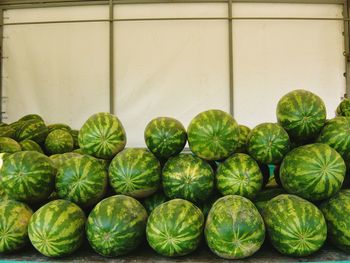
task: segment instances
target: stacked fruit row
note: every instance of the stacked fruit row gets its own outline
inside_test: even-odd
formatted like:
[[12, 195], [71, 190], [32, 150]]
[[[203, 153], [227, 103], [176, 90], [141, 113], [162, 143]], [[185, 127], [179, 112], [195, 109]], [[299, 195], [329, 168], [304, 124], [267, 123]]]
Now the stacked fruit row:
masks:
[[[96, 252], [104, 256], [117, 256], [130, 253], [143, 242], [145, 235], [150, 246], [158, 253], [165, 256], [180, 256], [189, 254], [198, 247], [203, 235], [209, 248], [218, 256], [230, 259], [249, 257], [259, 250], [267, 236], [273, 246], [281, 253], [293, 256], [307, 256], [319, 250], [328, 236], [330, 241], [345, 252], [350, 252], [350, 190], [347, 190], [346, 169], [350, 164], [350, 100], [344, 100], [337, 109], [337, 117], [326, 121], [326, 109], [322, 99], [309, 91], [297, 90], [283, 96], [277, 106], [277, 123], [263, 123], [251, 130], [246, 126], [238, 125], [232, 116], [220, 110], [208, 110], [197, 115], [190, 123], [187, 130], [178, 120], [167, 117], [156, 118], [146, 126], [144, 135], [147, 148], [126, 148], [126, 134], [122, 124], [116, 116], [106, 113], [99, 113], [90, 117], [79, 131], [72, 130], [67, 124], [46, 125], [41, 117], [34, 114], [28, 115], [11, 124], [2, 124], [0, 128], [0, 150], [3, 163], [0, 172], [0, 253], [17, 251], [30, 242], [42, 254], [51, 257], [69, 255], [80, 247], [85, 237]], [[182, 151], [188, 141], [191, 152]]]

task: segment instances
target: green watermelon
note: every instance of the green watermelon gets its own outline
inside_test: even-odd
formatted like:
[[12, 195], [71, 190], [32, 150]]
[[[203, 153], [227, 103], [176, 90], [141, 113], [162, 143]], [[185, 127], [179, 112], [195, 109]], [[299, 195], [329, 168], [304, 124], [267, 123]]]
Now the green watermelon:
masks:
[[9, 126], [8, 124], [0, 121], [0, 127], [4, 127]]
[[346, 169], [344, 161], [338, 152], [326, 144], [317, 143], [303, 146], [296, 148], [286, 155], [281, 165], [279, 175], [283, 188], [289, 193], [298, 195], [299, 196], [312, 201], [319, 201], [330, 197], [340, 190], [344, 179]]
[[163, 169], [162, 177], [163, 189], [165, 193], [170, 199], [177, 198], [185, 199], [195, 203], [200, 203], [206, 200], [212, 192], [214, 187], [214, 173], [210, 165], [202, 159], [191, 154], [180, 154], [169, 159], [166, 163]]
[[221, 110], [208, 110], [197, 115], [190, 123], [188, 129], [188, 140], [191, 151], [198, 156], [206, 160], [221, 160], [227, 158], [234, 152], [238, 145], [239, 139], [239, 127], [237, 123], [231, 115]]
[[105, 159], [111, 159], [119, 152], [123, 150], [126, 144], [126, 134], [122, 124], [119, 119], [115, 116], [111, 114], [107, 113], [98, 113], [91, 116], [84, 124], [81, 129], [79, 133], [78, 139], [80, 148], [87, 153], [95, 157]]
[[72, 151], [74, 147], [74, 143], [73, 138], [70, 133], [69, 131], [58, 129], [55, 130], [49, 133], [45, 141], [45, 148], [49, 154], [56, 154], [70, 152]]
[[79, 156], [77, 157], [73, 157], [67, 160], [60, 165], [56, 178], [56, 183], [55, 187], [59, 198], [66, 199], [71, 201], [77, 204], [81, 207], [88, 207], [95, 204], [101, 200], [106, 190], [107, 182], [107, 173], [104, 167], [97, 161], [85, 156]]
[[71, 132], [72, 129], [71, 128], [69, 125], [60, 123], [55, 123], [57, 124], [51, 124], [47, 126], [48, 130], [49, 134], [50, 133], [55, 130], [59, 129], [61, 130], [65, 130], [69, 132]]
[[259, 162], [265, 164], [273, 164], [280, 163], [285, 155], [287, 154], [290, 148], [290, 142], [288, 134], [279, 124], [271, 123], [264, 123], [255, 127], [250, 133], [249, 138], [247, 149], [249, 154], [255, 159]]
[[84, 212], [78, 206], [71, 202], [66, 200], [54, 200], [43, 206], [35, 212], [30, 220], [28, 228], [28, 232], [30, 240], [33, 246], [42, 254], [49, 257], [56, 257], [68, 255], [77, 250], [82, 244], [84, 237], [84, 229], [86, 218]]
[[32, 140], [40, 144], [44, 142], [48, 134], [48, 129], [43, 121], [35, 119], [31, 119], [33, 120], [28, 120], [23, 122], [20, 127], [18, 131], [17, 137], [18, 141], [22, 141], [28, 139]]
[[105, 199], [99, 202], [91, 212], [87, 220], [86, 231], [87, 239], [94, 250], [98, 253], [104, 256], [113, 257], [123, 255], [129, 253], [137, 248], [144, 239], [147, 219], [147, 213], [143, 206], [136, 200], [134, 198], [123, 195], [116, 195]]
[[122, 194], [138, 198], [143, 198], [151, 195], [157, 191], [160, 185], [161, 175], [161, 167], [159, 162], [154, 155], [145, 149], [139, 148], [127, 148], [115, 156], [110, 165], [109, 170], [109, 181], [116, 193]]
[[20, 142], [19, 143], [23, 151], [36, 151], [40, 153], [43, 153], [42, 149], [39, 144], [38, 144], [34, 141], [27, 139], [28, 140], [24, 140]]
[[0, 202], [2, 202], [2, 201], [10, 199], [9, 197], [1, 185], [0, 183]]
[[249, 135], [251, 131], [249, 127], [243, 125], [239, 125], [239, 139], [235, 153], [247, 153], [247, 147], [248, 143]]
[[350, 117], [350, 99], [346, 98], [344, 98], [338, 106], [336, 110], [336, 115], [339, 116], [343, 116]]
[[216, 174], [216, 184], [217, 188], [222, 195], [238, 195], [246, 197], [250, 199], [254, 197], [261, 189], [263, 185], [263, 176], [258, 164], [253, 158], [246, 154], [242, 153], [234, 154], [223, 162], [219, 164]]
[[57, 154], [51, 155], [49, 158], [51, 159], [55, 168], [58, 169], [68, 160], [75, 157], [79, 157], [82, 155], [72, 152], [67, 152], [69, 153]]
[[16, 132], [14, 128], [8, 125], [6, 126], [1, 126], [0, 129], [0, 137], [6, 137], [15, 138], [15, 132]]
[[164, 158], [166, 159], [172, 156], [176, 155], [182, 151], [186, 143], [187, 139], [187, 135], [186, 130], [182, 124], [177, 120], [173, 118], [165, 117], [160, 117], [152, 120], [146, 127], [144, 133], [144, 138], [147, 146], [150, 151], [155, 155], [160, 158]]
[[156, 207], [165, 202], [168, 201], [168, 197], [161, 191], [159, 191], [146, 198], [141, 202], [149, 215]]
[[19, 119], [18, 121], [23, 121], [34, 120], [38, 120], [44, 122], [43, 118], [40, 115], [36, 114], [29, 114], [27, 115], [26, 115]]
[[17, 121], [12, 123], [8, 126], [8, 127], [14, 131], [12, 135], [12, 133], [11, 131], [12, 136], [8, 136], [18, 141], [19, 139], [19, 135], [22, 128], [26, 122], [27, 121]]
[[194, 251], [198, 246], [201, 240], [204, 223], [204, 217], [200, 209], [188, 201], [181, 199], [173, 199], [156, 207], [150, 215], [147, 223], [146, 232], [148, 243], [155, 251], [161, 255], [170, 257], [175, 256], [181, 256], [186, 255]]
[[207, 218], [208, 215], [210, 210], [215, 202], [220, 198], [223, 197], [220, 194], [215, 191], [214, 191], [205, 202], [199, 205], [199, 207], [201, 210], [205, 218]]
[[327, 227], [324, 217], [319, 209], [313, 204], [295, 195], [281, 194], [269, 201], [263, 211], [263, 215], [266, 227], [272, 244], [280, 253], [291, 256], [307, 256], [319, 250], [325, 242], [327, 235]]
[[263, 220], [257, 209], [252, 202], [244, 197], [233, 195], [228, 195], [217, 200], [214, 204], [209, 212], [206, 223], [204, 232], [207, 243], [212, 252], [221, 257], [227, 259], [240, 259], [248, 257], [252, 255], [259, 250], [263, 243], [265, 238], [265, 228]]
[[274, 187], [272, 188], [268, 188], [261, 191], [257, 194], [253, 200], [255, 206], [256, 206], [260, 213], [263, 213], [263, 211], [267, 205], [268, 201], [277, 196], [281, 194], [286, 194], [286, 191], [282, 188], [278, 187]]
[[350, 253], [350, 190], [348, 189], [346, 190], [342, 190], [334, 196], [322, 203], [320, 207], [326, 220], [328, 229], [328, 236], [331, 242], [337, 247], [345, 252]]
[[0, 152], [3, 153], [12, 153], [21, 151], [22, 149], [20, 144], [14, 140], [10, 138], [6, 137], [0, 137]]
[[74, 150], [71, 152], [76, 153], [82, 155], [84, 155], [88, 153], [84, 152], [84, 150], [80, 148], [78, 148]]
[[79, 144], [78, 139], [79, 131], [77, 130], [71, 130], [70, 132], [73, 138], [74, 144], [74, 149], [75, 149], [79, 148]]
[[4, 160], [0, 173], [0, 182], [6, 192], [11, 198], [28, 203], [36, 203], [46, 200], [53, 190], [56, 171], [51, 160], [46, 156], [40, 153], [32, 151], [15, 152]]
[[28, 206], [22, 203], [12, 200], [2, 200], [0, 203], [0, 253], [6, 253], [15, 251], [23, 247], [28, 243], [28, 229], [27, 231], [28, 224], [33, 212]]
[[278, 121], [293, 139], [297, 141], [316, 138], [324, 125], [326, 120], [326, 110], [325, 105], [321, 98], [311, 92], [304, 90], [295, 90], [288, 93], [279, 100], [276, 113]]

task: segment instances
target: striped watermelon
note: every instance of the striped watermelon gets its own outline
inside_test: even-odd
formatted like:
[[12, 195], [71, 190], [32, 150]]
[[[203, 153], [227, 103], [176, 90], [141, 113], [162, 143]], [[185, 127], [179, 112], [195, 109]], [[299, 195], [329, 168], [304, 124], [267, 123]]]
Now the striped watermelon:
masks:
[[23, 247], [28, 243], [28, 229], [27, 231], [29, 221], [33, 213], [31, 209], [26, 205], [22, 203], [12, 200], [2, 200], [0, 203], [0, 253], [6, 253], [15, 251]]
[[237, 123], [230, 114], [220, 110], [208, 110], [197, 115], [190, 123], [188, 129], [188, 141], [192, 152], [201, 158], [208, 160], [221, 160], [227, 158], [234, 152], [238, 145], [239, 139], [239, 127]]
[[220, 198], [223, 196], [221, 195], [215, 191], [214, 191], [205, 202], [199, 205], [199, 207], [201, 210], [205, 218], [207, 218], [208, 215], [210, 210], [215, 202]]
[[9, 197], [1, 185], [0, 183], [0, 202], [2, 202], [2, 201], [10, 199]]
[[73, 138], [71, 135], [69, 131], [64, 130], [60, 129], [57, 129], [49, 133], [45, 141], [45, 148], [49, 154], [56, 154], [70, 152], [74, 149], [74, 143]]
[[22, 149], [20, 144], [14, 140], [10, 138], [6, 137], [0, 137], [0, 152], [3, 153], [12, 153], [21, 151]]
[[259, 162], [265, 164], [273, 164], [280, 163], [285, 155], [287, 154], [290, 148], [290, 142], [288, 134], [279, 124], [271, 123], [264, 123], [255, 127], [250, 133], [249, 138], [247, 149], [249, 154]]
[[33, 120], [21, 121], [23, 122], [20, 127], [20, 128], [17, 133], [17, 137], [18, 141], [22, 141], [28, 139], [32, 140], [40, 144], [44, 142], [48, 134], [48, 129], [43, 121], [35, 119], [31, 119]]
[[6, 137], [15, 138], [15, 132], [16, 132], [14, 128], [8, 125], [4, 126], [1, 126], [0, 129], [0, 137]]
[[185, 199], [195, 203], [200, 203], [206, 200], [212, 192], [214, 187], [214, 174], [210, 165], [202, 159], [191, 154], [180, 154], [169, 159], [166, 163], [163, 169], [162, 177], [163, 189], [165, 193], [170, 199], [177, 198]]
[[59, 198], [66, 199], [71, 201], [77, 204], [81, 207], [88, 207], [94, 205], [101, 200], [106, 191], [107, 181], [107, 172], [103, 166], [97, 161], [85, 156], [78, 156], [76, 157], [72, 157], [61, 164], [58, 170], [55, 187]]
[[147, 219], [147, 213], [141, 204], [136, 200], [134, 198], [123, 195], [116, 195], [105, 199], [98, 203], [91, 212], [87, 220], [86, 231], [87, 239], [94, 250], [101, 255], [110, 257], [123, 255], [129, 253], [137, 248], [144, 239]]
[[77, 130], [71, 130], [70, 132], [74, 142], [74, 149], [75, 149], [79, 148], [79, 144], [78, 139], [79, 131]]
[[50, 133], [55, 130], [59, 129], [61, 130], [65, 130], [69, 132], [71, 132], [72, 129], [71, 128], [69, 125], [60, 123], [55, 123], [57, 124], [51, 124], [47, 126], [48, 128], [48, 132]]
[[27, 139], [28, 140], [24, 140], [19, 143], [23, 151], [36, 151], [40, 153], [43, 153], [42, 149], [39, 144], [38, 144], [34, 141]]
[[201, 240], [204, 223], [204, 217], [200, 209], [188, 201], [181, 199], [174, 199], [160, 205], [155, 208], [149, 217], [147, 224], [146, 232], [148, 243], [155, 251], [161, 255], [170, 257], [187, 255], [195, 250], [198, 246]]
[[156, 207], [165, 202], [168, 201], [168, 197], [161, 191], [159, 191], [154, 194], [146, 198], [141, 202], [149, 215]]
[[327, 224], [328, 232], [328, 236], [331, 242], [337, 247], [345, 252], [350, 253], [350, 190], [349, 189], [345, 190], [342, 190], [334, 196], [322, 203], [320, 207], [326, 220]]
[[293, 139], [297, 141], [316, 138], [324, 125], [326, 120], [326, 110], [325, 105], [321, 98], [311, 92], [304, 90], [295, 90], [288, 93], [279, 100], [277, 107], [277, 120]]
[[68, 160], [75, 157], [79, 157], [82, 155], [75, 153], [71, 152], [67, 152], [69, 153], [57, 154], [51, 155], [49, 158], [51, 159], [55, 168], [57, 169], [63, 165], [63, 163], [64, 163]]
[[243, 125], [239, 125], [239, 139], [236, 150], [234, 151], [237, 153], [247, 153], [247, 147], [248, 143], [249, 135], [251, 131], [249, 127]]
[[18, 121], [25, 121], [32, 120], [36, 120], [44, 122], [43, 118], [40, 115], [36, 114], [29, 114], [27, 115], [26, 115], [19, 119]]
[[157, 191], [160, 185], [161, 175], [161, 167], [159, 162], [154, 155], [145, 149], [139, 148], [127, 148], [115, 156], [110, 165], [109, 170], [109, 181], [116, 193], [122, 194], [138, 198], [143, 198], [151, 195]]
[[291, 256], [307, 256], [319, 250], [325, 242], [327, 235], [327, 227], [324, 217], [319, 209], [311, 203], [295, 195], [283, 194], [270, 200], [263, 211], [263, 215], [266, 227], [272, 244], [280, 253]]
[[257, 194], [253, 200], [254, 204], [262, 215], [263, 211], [267, 205], [268, 201], [269, 201], [273, 198], [281, 194], [286, 194], [286, 191], [282, 188], [278, 187], [274, 187], [272, 188], [268, 188], [261, 191]]
[[166, 159], [179, 153], [183, 150], [187, 140], [187, 135], [186, 130], [182, 124], [177, 120], [173, 118], [165, 117], [160, 117], [152, 120], [148, 124], [145, 129], [144, 134], [144, 138], [147, 146], [150, 151], [155, 155], [160, 158]]
[[84, 213], [78, 206], [71, 202], [66, 200], [54, 200], [43, 206], [35, 212], [30, 220], [28, 228], [28, 232], [30, 240], [33, 246], [42, 254], [49, 257], [56, 257], [68, 255], [77, 250], [82, 244], [84, 236], [84, 229], [86, 218]]
[[336, 115], [339, 116], [343, 116], [350, 117], [350, 99], [346, 98], [344, 98], [338, 106], [336, 110]]
[[235, 195], [228, 195], [217, 200], [212, 207], [208, 215], [204, 231], [207, 243], [212, 252], [221, 257], [227, 259], [239, 259], [249, 257], [259, 250], [263, 243], [265, 238], [265, 226], [262, 218], [252, 202], [243, 197]]
[[311, 201], [319, 201], [330, 197], [340, 190], [344, 179], [346, 167], [342, 157], [332, 148], [325, 144], [317, 143], [303, 146], [297, 148], [288, 153], [282, 163], [280, 168], [280, 172], [279, 176], [283, 187], [288, 193], [295, 194]]
[[53, 190], [56, 171], [51, 160], [46, 156], [40, 153], [33, 151], [24, 151], [15, 153], [14, 153], [5, 159], [2, 167], [0, 171], [0, 182], [8, 195], [14, 199], [28, 203], [36, 203], [46, 200]]
[[111, 159], [119, 152], [125, 148], [126, 142], [126, 134], [122, 124], [119, 119], [115, 116], [109, 113], [98, 113], [91, 116], [84, 124], [81, 129], [79, 133], [78, 139], [80, 148], [85, 152], [98, 158], [107, 159]]
[[217, 188], [222, 195], [238, 195], [246, 197], [250, 199], [254, 197], [261, 189], [263, 185], [263, 176], [258, 164], [253, 158], [246, 154], [242, 153], [234, 154], [223, 162], [219, 164], [216, 174], [216, 184]]

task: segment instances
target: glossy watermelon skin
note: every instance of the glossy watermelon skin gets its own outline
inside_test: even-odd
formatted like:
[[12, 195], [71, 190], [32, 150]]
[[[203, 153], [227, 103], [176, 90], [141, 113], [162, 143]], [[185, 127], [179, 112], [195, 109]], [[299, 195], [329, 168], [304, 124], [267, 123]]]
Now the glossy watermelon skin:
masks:
[[281, 194], [269, 201], [263, 212], [264, 221], [272, 244], [280, 253], [291, 256], [307, 256], [319, 250], [325, 242], [327, 235], [327, 226], [323, 215], [319, 209], [313, 204], [297, 196], [288, 194]]
[[227, 158], [234, 152], [238, 145], [239, 139], [239, 127], [237, 123], [231, 115], [221, 110], [208, 110], [197, 115], [190, 123], [187, 129], [189, 146], [192, 152], [196, 155], [206, 160], [221, 160]]
[[148, 214], [149, 214], [158, 206], [163, 203], [164, 203], [169, 200], [167, 196], [161, 191], [159, 191], [146, 198], [142, 201], [142, 203]]
[[173, 118], [167, 117], [159, 117], [150, 121], [146, 127], [144, 132], [144, 136], [145, 142], [149, 150], [157, 157], [166, 159], [172, 156], [176, 155], [182, 151], [185, 146], [187, 139], [187, 135], [186, 130], [182, 124], [177, 120]]
[[126, 144], [126, 134], [123, 126], [119, 119], [115, 116], [109, 113], [98, 113], [93, 115], [85, 122], [80, 131], [78, 137], [79, 145], [83, 150], [85, 152], [95, 157], [105, 159], [111, 159], [118, 153], [123, 150]]
[[0, 171], [0, 184], [9, 196], [14, 199], [31, 204], [38, 203], [45, 200], [50, 195], [54, 188], [54, 183], [56, 171], [50, 159], [46, 156], [40, 153], [33, 151], [23, 151], [14, 153], [5, 159], [2, 167]]
[[148, 243], [158, 254], [169, 257], [180, 256], [186, 255], [194, 251], [198, 246], [200, 242], [204, 225], [204, 217], [200, 209], [188, 201], [181, 199], [173, 199], [156, 207], [150, 215], [147, 224], [146, 232]]
[[82, 244], [84, 236], [84, 229], [86, 218], [84, 212], [75, 204], [69, 201], [58, 199], [50, 202], [40, 208], [35, 212], [30, 220], [28, 228], [29, 237], [32, 244], [41, 254], [50, 257], [57, 257], [69, 255], [78, 249]]
[[291, 138], [295, 139], [296, 141], [316, 138], [324, 125], [326, 120], [326, 108], [324, 103], [320, 97], [309, 91], [303, 90], [295, 90], [288, 93], [281, 98], [278, 103], [276, 112], [278, 121], [285, 130], [287, 131]]
[[200, 203], [206, 200], [212, 192], [214, 187], [214, 173], [211, 167], [208, 163], [196, 156], [191, 154], [180, 154], [169, 159], [163, 168], [162, 177], [163, 190], [170, 199], [179, 198], [184, 199], [196, 203]]
[[350, 193], [350, 189], [345, 189], [347, 190], [342, 190], [335, 195], [329, 199], [322, 203], [320, 207], [326, 220], [328, 229], [328, 236], [331, 242], [337, 247], [347, 253], [350, 253]]
[[25, 121], [32, 120], [36, 120], [44, 122], [43, 118], [40, 115], [36, 114], [29, 114], [27, 115], [26, 115], [20, 118], [18, 121]]
[[263, 176], [258, 164], [253, 158], [246, 154], [240, 153], [234, 154], [223, 162], [219, 164], [216, 174], [216, 184], [217, 188], [222, 195], [238, 195], [243, 196], [250, 199], [254, 197], [261, 189], [263, 185]]
[[123, 255], [129, 253], [137, 248], [144, 239], [147, 219], [147, 213], [143, 206], [135, 199], [131, 197], [123, 195], [116, 195], [100, 201], [91, 212], [88, 218], [86, 226], [86, 232], [87, 238], [90, 244], [95, 251], [103, 256], [112, 257]]
[[144, 198], [151, 195], [157, 191], [160, 185], [161, 175], [161, 167], [159, 162], [155, 156], [147, 150], [142, 148], [127, 148], [115, 156], [110, 165], [109, 170], [109, 181], [116, 193], [131, 196], [137, 198]]
[[53, 163], [54, 167], [58, 170], [63, 164], [64, 163], [68, 160], [75, 157], [79, 157], [82, 155], [72, 152], [67, 152], [69, 153], [57, 154], [52, 155], [49, 157]]
[[263, 164], [273, 164], [280, 163], [285, 155], [287, 154], [290, 148], [290, 142], [288, 134], [279, 124], [271, 123], [264, 123], [255, 127], [251, 132], [249, 136], [248, 146], [247, 147], [249, 155], [250, 155], [259, 162]]
[[235, 153], [247, 153], [247, 147], [248, 143], [249, 135], [251, 131], [252, 130], [248, 127], [243, 125], [239, 125], [239, 139]]
[[1, 126], [0, 129], [0, 137], [4, 137], [15, 138], [15, 131], [16, 133], [15, 129], [8, 125], [4, 126]]
[[6, 253], [13, 252], [20, 249], [24, 246], [29, 242], [28, 237], [28, 229], [27, 231], [28, 224], [33, 212], [28, 206], [23, 203], [12, 200], [2, 200], [0, 203], [0, 253]]
[[65, 130], [59, 129], [57, 129], [49, 133], [45, 141], [45, 147], [46, 151], [50, 154], [56, 154], [70, 152], [74, 149], [74, 143], [73, 138], [70, 133], [70, 132]]
[[84, 156], [79, 156], [75, 157], [72, 157], [61, 164], [58, 170], [55, 183], [55, 187], [58, 197], [64, 199], [72, 201], [81, 207], [88, 207], [94, 205], [101, 200], [105, 193], [107, 185], [108, 177], [107, 171], [104, 168], [98, 161]]
[[337, 116], [341, 116], [350, 117], [350, 99], [344, 98], [338, 106], [336, 110], [336, 114]]
[[38, 144], [34, 141], [27, 139], [28, 140], [24, 140], [20, 142], [19, 143], [22, 149], [22, 151], [36, 151], [40, 153], [43, 153], [42, 149], [39, 144]]
[[40, 144], [45, 142], [45, 140], [48, 134], [48, 129], [43, 121], [35, 119], [30, 119], [32, 120], [22, 121], [23, 122], [20, 126], [19, 130], [17, 132], [17, 137], [18, 141], [22, 141], [28, 139], [32, 140]]
[[22, 149], [20, 144], [14, 140], [10, 138], [6, 137], [0, 137], [0, 152], [3, 153], [12, 153], [21, 151]]
[[69, 132], [71, 132], [72, 129], [71, 128], [69, 125], [60, 123], [55, 123], [57, 124], [51, 124], [47, 126], [48, 128], [48, 132], [50, 133], [55, 130], [59, 129], [61, 130], [65, 130]]
[[266, 208], [268, 201], [269, 201], [273, 198], [281, 194], [286, 194], [287, 192], [282, 188], [278, 187], [275, 187], [271, 188], [267, 188], [261, 191], [257, 194], [253, 200], [254, 204], [261, 214], [262, 214], [264, 209]]
[[204, 232], [207, 243], [212, 252], [221, 257], [227, 259], [240, 259], [248, 257], [252, 255], [259, 250], [263, 243], [265, 238], [265, 228], [263, 220], [257, 209], [251, 201], [243, 197], [235, 195], [228, 195], [217, 200], [212, 207], [208, 215]]
[[326, 199], [330, 197], [339, 191], [344, 180], [346, 168], [344, 161], [338, 152], [326, 144], [317, 143], [303, 146], [296, 148], [286, 155], [281, 165], [279, 175], [282, 186], [288, 193], [295, 194], [306, 199], [313, 201], [318, 201]]

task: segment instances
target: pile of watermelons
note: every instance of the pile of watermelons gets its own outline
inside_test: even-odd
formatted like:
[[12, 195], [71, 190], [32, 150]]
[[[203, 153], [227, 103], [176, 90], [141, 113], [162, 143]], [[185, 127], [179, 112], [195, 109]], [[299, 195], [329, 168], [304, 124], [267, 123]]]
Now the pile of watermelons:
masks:
[[[46, 125], [39, 115], [28, 115], [11, 124], [0, 124], [0, 149], [2, 163], [0, 173], [0, 253], [16, 252], [30, 242], [42, 254], [49, 257], [69, 255], [79, 248], [85, 238], [96, 252], [104, 256], [113, 257], [132, 252], [146, 239], [152, 249], [164, 256], [180, 256], [188, 254], [195, 250], [203, 237], [213, 253], [223, 258], [232, 259], [249, 257], [259, 250], [266, 238], [281, 253], [292, 256], [306, 256], [318, 251], [323, 245], [327, 237], [337, 247], [346, 252], [350, 252], [350, 192], [347, 188], [346, 167], [350, 167], [350, 100], [345, 99], [336, 110], [337, 117], [326, 121], [326, 109], [321, 97], [304, 90], [295, 90], [281, 98], [277, 106], [277, 123], [263, 123], [252, 129], [238, 124], [231, 115], [219, 110], [209, 110], [199, 114], [190, 122], [187, 131], [179, 121], [168, 117], [162, 117], [152, 120], [145, 129], [144, 138], [148, 149], [138, 148], [126, 148], [126, 134], [119, 118], [108, 113], [99, 113], [90, 117], [78, 132], [63, 124]], [[183, 151], [187, 141], [192, 152]]]

